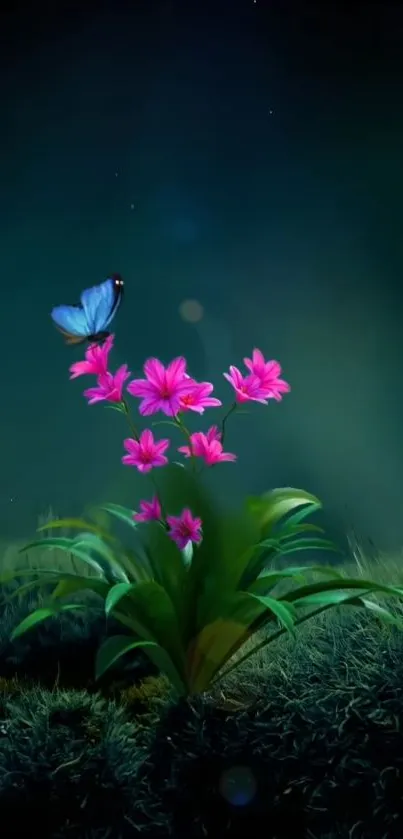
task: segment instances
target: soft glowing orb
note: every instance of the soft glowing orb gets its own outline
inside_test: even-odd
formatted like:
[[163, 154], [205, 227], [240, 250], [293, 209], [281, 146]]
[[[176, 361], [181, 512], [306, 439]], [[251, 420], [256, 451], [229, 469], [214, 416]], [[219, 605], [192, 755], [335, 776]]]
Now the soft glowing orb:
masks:
[[204, 312], [203, 307], [198, 300], [190, 299], [182, 302], [179, 308], [179, 313], [183, 320], [190, 323], [197, 323], [203, 318]]
[[253, 773], [249, 767], [240, 765], [234, 766], [224, 772], [221, 777], [219, 786], [220, 792], [224, 799], [229, 803], [235, 806], [245, 806], [249, 804], [256, 795], [257, 787], [256, 781]]

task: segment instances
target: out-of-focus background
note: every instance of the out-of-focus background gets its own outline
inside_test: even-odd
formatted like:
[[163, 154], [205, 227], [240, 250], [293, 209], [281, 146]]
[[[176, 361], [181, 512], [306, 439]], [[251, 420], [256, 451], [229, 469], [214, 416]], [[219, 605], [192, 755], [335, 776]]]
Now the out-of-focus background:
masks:
[[[105, 500], [135, 504], [146, 481], [121, 464], [124, 418], [102, 406], [86, 407], [82, 379], [69, 383], [68, 368], [83, 352], [65, 346], [50, 321], [49, 310], [59, 302], [76, 302], [82, 289], [102, 281], [112, 270], [122, 273], [126, 286], [125, 300], [115, 323], [114, 365], [126, 362], [137, 375], [147, 355], [156, 355], [166, 362], [184, 353], [194, 376], [216, 382], [219, 397], [231, 398], [221, 372], [257, 347], [280, 362], [293, 391], [281, 403], [259, 408], [229, 425], [226, 447], [240, 455], [238, 465], [225, 464], [216, 472], [220, 491], [231, 498], [281, 485], [303, 486], [323, 498], [328, 525], [340, 534], [352, 525], [384, 550], [399, 550], [403, 540], [403, 331], [402, 144], [403, 16], [398, 3], [335, 3], [308, 2], [137, 0], [98, 3], [96, 8], [65, 0], [56, 6], [13, 4], [5, 15], [1, 33], [0, 236], [1, 255], [0, 540], [3, 544], [27, 537], [50, 504], [60, 514], [78, 514], [87, 504]], [[189, 322], [185, 301], [199, 302], [198, 322]]]

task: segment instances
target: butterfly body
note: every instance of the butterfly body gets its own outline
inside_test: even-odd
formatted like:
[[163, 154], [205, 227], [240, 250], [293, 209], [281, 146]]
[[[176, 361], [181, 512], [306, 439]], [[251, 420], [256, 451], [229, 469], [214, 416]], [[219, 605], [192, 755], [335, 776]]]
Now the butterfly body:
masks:
[[81, 303], [74, 305], [62, 305], [52, 308], [51, 316], [57, 328], [64, 335], [67, 344], [81, 344], [87, 341], [91, 343], [102, 343], [109, 335], [108, 327], [113, 319], [122, 301], [124, 284], [120, 274], [113, 274], [101, 284], [85, 290], [81, 295]]

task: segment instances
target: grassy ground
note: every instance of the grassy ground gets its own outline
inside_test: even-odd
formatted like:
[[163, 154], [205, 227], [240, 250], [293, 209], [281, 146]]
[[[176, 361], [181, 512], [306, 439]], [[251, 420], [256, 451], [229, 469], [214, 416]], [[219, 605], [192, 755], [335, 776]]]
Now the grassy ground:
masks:
[[[34, 604], [32, 599], [6, 602], [0, 621], [0, 810], [2, 817], [2, 837], [26, 836], [26, 827], [34, 822], [42, 837], [89, 839], [172, 836], [181, 838], [265, 836], [269, 839], [370, 839], [400, 839], [403, 835], [403, 633], [354, 608], [335, 609], [302, 626], [296, 641], [283, 637], [250, 660], [208, 695], [189, 701], [174, 701], [165, 680], [156, 675], [141, 656], [97, 686], [92, 680], [94, 652], [108, 630], [96, 600], [84, 616], [52, 621], [13, 645], [9, 641], [9, 631]], [[402, 583], [403, 571], [399, 558], [364, 557], [352, 543], [352, 560], [345, 573]], [[250, 790], [252, 798], [241, 806], [227, 801]]]

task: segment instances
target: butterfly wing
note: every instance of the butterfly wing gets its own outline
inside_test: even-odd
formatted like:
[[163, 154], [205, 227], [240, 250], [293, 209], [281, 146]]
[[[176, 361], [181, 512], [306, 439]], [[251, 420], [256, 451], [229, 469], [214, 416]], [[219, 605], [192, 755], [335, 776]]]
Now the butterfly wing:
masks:
[[53, 308], [51, 314], [52, 319], [58, 328], [65, 336], [69, 343], [82, 343], [91, 333], [85, 312], [81, 306], [64, 305], [60, 305]]
[[118, 275], [114, 275], [101, 284], [88, 289], [83, 292], [81, 296], [81, 302], [90, 333], [88, 334], [95, 335], [106, 331], [114, 316], [121, 302], [123, 289], [123, 282]]

